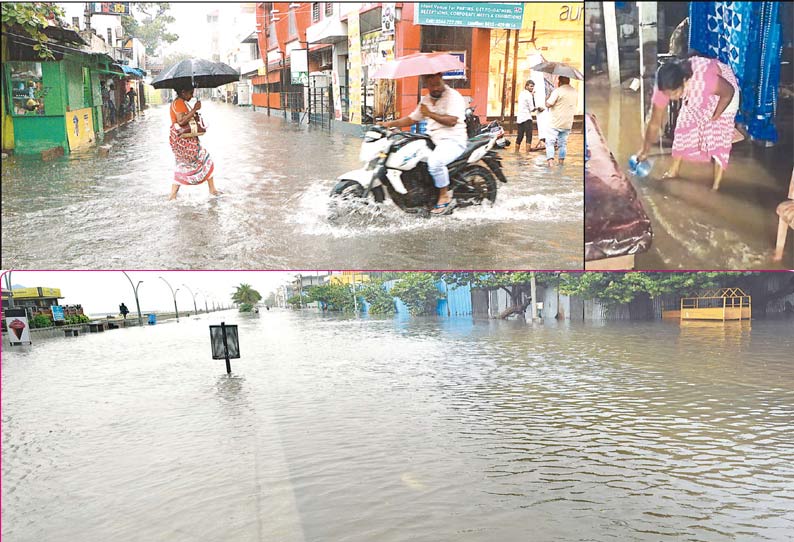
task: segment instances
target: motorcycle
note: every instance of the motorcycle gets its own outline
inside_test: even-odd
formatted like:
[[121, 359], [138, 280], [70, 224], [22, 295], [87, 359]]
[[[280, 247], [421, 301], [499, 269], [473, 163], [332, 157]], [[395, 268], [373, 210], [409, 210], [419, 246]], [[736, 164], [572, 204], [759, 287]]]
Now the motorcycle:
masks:
[[467, 136], [470, 138], [485, 134], [496, 134], [496, 146], [500, 148], [506, 148], [512, 143], [504, 137], [505, 133], [501, 124], [495, 120], [483, 127], [478, 116], [474, 114], [477, 105], [471, 105], [465, 109], [465, 120], [467, 131]]
[[[385, 201], [387, 195], [404, 212], [426, 215], [433, 209], [438, 199], [438, 191], [427, 168], [427, 158], [435, 146], [429, 135], [388, 129], [375, 125], [367, 127], [361, 147], [360, 158], [365, 166], [341, 175], [330, 196], [345, 200], [372, 199], [379, 203]], [[497, 133], [478, 134], [469, 140], [466, 149], [458, 158], [448, 165], [450, 184], [457, 206], [462, 207], [479, 204], [487, 200], [493, 203], [497, 195], [497, 180], [506, 183], [496, 145]]]

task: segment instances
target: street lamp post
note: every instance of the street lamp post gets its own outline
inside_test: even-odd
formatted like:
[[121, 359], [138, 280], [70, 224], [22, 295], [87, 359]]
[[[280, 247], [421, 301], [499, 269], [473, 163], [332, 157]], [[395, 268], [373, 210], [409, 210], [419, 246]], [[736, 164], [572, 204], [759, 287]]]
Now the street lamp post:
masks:
[[173, 301], [174, 301], [175, 313], [177, 324], [179, 321], [179, 315], [178, 311], [176, 298], [176, 294], [179, 290], [180, 289], [175, 290], [173, 289], [166, 279], [161, 276], [157, 278], [159, 278], [165, 282], [168, 286], [172, 293]]
[[189, 292], [193, 298], [194, 308], [194, 314], [198, 314], [198, 312], [196, 304], [196, 296], [188, 286], [184, 284], [181, 286], [184, 286]]
[[6, 272], [6, 286], [8, 291], [9, 301], [9, 308], [11, 309], [15, 308], [13, 293], [11, 282], [11, 271]]
[[143, 327], [143, 323], [142, 316], [139, 303], [138, 292], [139, 286], [145, 281], [139, 281], [135, 286], [132, 280], [126, 272], [122, 271], [123, 273], [128, 279], [133, 289], [135, 298], [138, 316], [138, 322], [140, 327]]

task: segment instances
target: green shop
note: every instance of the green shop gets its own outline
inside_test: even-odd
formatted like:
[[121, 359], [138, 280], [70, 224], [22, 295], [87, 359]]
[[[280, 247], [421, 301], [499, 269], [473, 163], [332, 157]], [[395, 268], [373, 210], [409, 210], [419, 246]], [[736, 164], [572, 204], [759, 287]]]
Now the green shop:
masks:
[[56, 60], [41, 60], [34, 49], [32, 40], [16, 33], [5, 33], [3, 37], [2, 98], [3, 150], [21, 154], [34, 154], [60, 147], [66, 153], [79, 149], [93, 146], [104, 137], [103, 122], [103, 100], [100, 82], [109, 75], [120, 77], [123, 73], [110, 56], [80, 49], [88, 44], [73, 30], [52, 26], [43, 29], [50, 39], [48, 44]]

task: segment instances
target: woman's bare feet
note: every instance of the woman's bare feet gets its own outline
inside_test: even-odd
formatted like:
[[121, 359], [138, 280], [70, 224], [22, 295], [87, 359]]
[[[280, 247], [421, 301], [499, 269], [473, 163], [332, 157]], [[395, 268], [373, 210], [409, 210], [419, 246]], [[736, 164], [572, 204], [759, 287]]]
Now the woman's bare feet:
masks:
[[168, 199], [170, 201], [176, 199], [178, 191], [179, 191], [179, 185], [172, 185], [171, 190], [171, 192]]

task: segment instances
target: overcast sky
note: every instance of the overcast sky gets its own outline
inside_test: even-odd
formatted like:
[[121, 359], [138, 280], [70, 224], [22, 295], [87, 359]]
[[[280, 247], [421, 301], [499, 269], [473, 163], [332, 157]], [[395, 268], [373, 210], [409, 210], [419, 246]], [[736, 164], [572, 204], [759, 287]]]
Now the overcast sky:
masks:
[[[177, 300], [180, 309], [193, 311], [193, 301], [187, 287], [195, 293], [197, 305], [203, 309], [203, 298], [198, 291], [207, 292], [208, 306], [212, 307], [212, 297], [218, 303], [231, 304], [231, 294], [239, 283], [249, 283], [265, 297], [279, 286], [290, 281], [298, 272], [239, 271], [129, 271], [129, 275], [134, 283], [143, 280], [138, 292], [142, 311], [164, 311], [173, 310], [173, 300], [168, 286], [159, 276], [164, 277], [176, 291], [178, 287]], [[47, 287], [60, 288], [63, 297], [59, 304], [82, 304], [85, 312], [92, 314], [117, 314], [119, 303], [124, 302], [131, 311], [135, 312], [135, 299], [130, 283], [121, 271], [12, 271], [11, 284], [27, 287]], [[315, 274], [304, 271], [304, 275]]]

